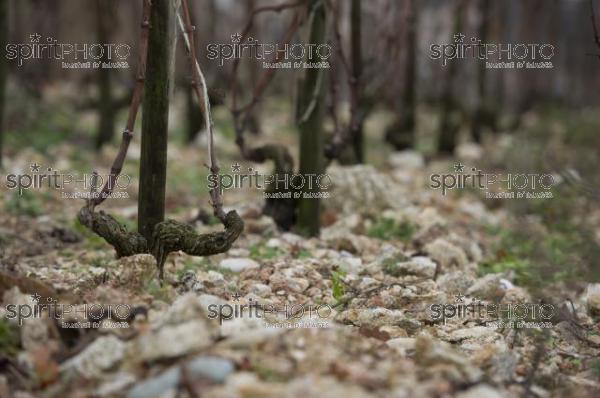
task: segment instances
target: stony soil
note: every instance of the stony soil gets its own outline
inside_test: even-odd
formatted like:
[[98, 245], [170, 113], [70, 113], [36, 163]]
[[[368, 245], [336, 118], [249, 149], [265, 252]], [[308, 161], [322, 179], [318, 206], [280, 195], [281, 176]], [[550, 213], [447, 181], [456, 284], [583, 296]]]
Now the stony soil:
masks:
[[[491, 251], [490, 227], [509, 227], [515, 219], [500, 206], [491, 211], [480, 197], [470, 193], [445, 196], [427, 187], [428, 174], [452, 169], [449, 162], [432, 162], [425, 167], [420, 156], [411, 152], [393, 155], [379, 171], [371, 166], [333, 167], [328, 171], [334, 183], [322, 217], [326, 225], [319, 239], [305, 239], [295, 234], [278, 232], [271, 219], [260, 214], [261, 199], [256, 194], [250, 200], [244, 192], [226, 192], [226, 206], [238, 209], [246, 223], [245, 232], [228, 253], [204, 259], [175, 254], [168, 257], [164, 286], [157, 284], [155, 258], [145, 254], [116, 260], [111, 247], [94, 239], [72, 221], [81, 201], [59, 199], [54, 191], [45, 198], [44, 213], [35, 217], [5, 212], [1, 213], [2, 270], [22, 278], [21, 287], [1, 284], [4, 316], [7, 304], [34, 304], [26, 285], [27, 278], [38, 280], [54, 290], [59, 303], [130, 304], [138, 315], [127, 320], [125, 328], [116, 328], [106, 319], [100, 328], [60, 329], [46, 317], [25, 320], [21, 327], [14, 328], [14, 320], [3, 324], [0, 387], [0, 397], [204, 397], [459, 397], [464, 398], [598, 396], [600, 389], [599, 375], [593, 364], [600, 352], [600, 292], [599, 285], [589, 285], [585, 291], [556, 293], [553, 303], [557, 310], [550, 329], [494, 328], [479, 318], [457, 317], [441, 322], [433, 321], [431, 305], [469, 303], [539, 303], [540, 298], [514, 283], [510, 274], [480, 274], [477, 269]], [[251, 303], [275, 306], [321, 306], [323, 317], [296, 315], [290, 328], [283, 313], [263, 314], [262, 318], [243, 316], [221, 322], [211, 318], [210, 309]], [[373, 224], [383, 217], [411, 229], [388, 239], [373, 236]], [[135, 219], [135, 197], [125, 206], [112, 202], [108, 208], [125, 219]], [[25, 154], [10, 165], [15, 170], [24, 169], [38, 154]], [[191, 219], [196, 211], [192, 205], [187, 212], [173, 212], [179, 220]], [[81, 311], [66, 316], [70, 322], [87, 321]], [[174, 149], [169, 157], [191, 156], [192, 150]], [[194, 222], [198, 232], [219, 228]], [[167, 199], [175, 203], [178, 199], [176, 186]], [[16, 348], [6, 344], [16, 330]], [[8, 193], [1, 204], [7, 206]]]

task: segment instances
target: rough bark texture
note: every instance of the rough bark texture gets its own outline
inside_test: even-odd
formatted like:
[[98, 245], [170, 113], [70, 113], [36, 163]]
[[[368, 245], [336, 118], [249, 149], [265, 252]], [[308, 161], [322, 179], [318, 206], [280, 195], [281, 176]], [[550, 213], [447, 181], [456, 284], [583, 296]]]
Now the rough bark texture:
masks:
[[79, 221], [105, 240], [108, 243], [115, 248], [117, 257], [121, 257], [130, 256], [136, 254], [148, 252], [148, 247], [147, 240], [140, 234], [136, 232], [131, 232], [127, 230], [125, 226], [120, 224], [110, 215], [102, 211], [96, 212], [90, 211], [88, 207], [84, 206], [80, 211], [78, 215]]
[[151, 242], [155, 225], [164, 220], [166, 179], [167, 143], [170, 64], [171, 46], [170, 33], [173, 21], [173, 8], [170, 0], [153, 0], [150, 21], [146, 76], [144, 89], [141, 148], [139, 193], [138, 208], [138, 231], [145, 237], [147, 241]]
[[[300, 132], [300, 174], [304, 176], [322, 174], [324, 170], [323, 140], [322, 127], [323, 105], [323, 69], [306, 69], [306, 74], [302, 84], [299, 99], [300, 118], [298, 123]], [[320, 200], [316, 198], [305, 197], [319, 192], [319, 187], [314, 183], [311, 188], [307, 182], [303, 187], [302, 194], [298, 204], [298, 220], [297, 227], [299, 232], [311, 236], [318, 236], [320, 227]], [[323, 3], [313, 4], [313, 11], [309, 42], [317, 45], [325, 42], [325, 8]], [[308, 58], [306, 62], [318, 62], [314, 53], [314, 59]]]
[[149, 246], [146, 239], [140, 233], [128, 231], [125, 226], [121, 225], [111, 216], [102, 211], [98, 212], [90, 211], [88, 207], [83, 207], [78, 214], [79, 221], [104, 239], [115, 248], [117, 257], [131, 256], [136, 254], [149, 253], [156, 257], [159, 270], [159, 277], [163, 279], [164, 264], [169, 253], [180, 250], [190, 255], [199, 256], [209, 256], [227, 251], [242, 232], [244, 227], [243, 221], [235, 211], [228, 212], [224, 221], [225, 231], [202, 234], [198, 234], [192, 226], [172, 220], [166, 220], [155, 225], [153, 232], [153, 245]]
[[402, 98], [398, 115], [398, 119], [386, 132], [386, 141], [392, 145], [396, 150], [401, 150], [414, 147], [416, 142], [416, 132], [415, 128], [416, 114], [416, 68], [417, 56], [416, 52], [418, 17], [417, 9], [418, 3], [414, 0], [407, 0], [405, 4], [406, 38], [406, 53], [402, 67], [404, 70], [403, 76], [404, 80]]
[[[5, 102], [5, 91], [7, 76], [7, 62], [6, 57], [0, 57], [0, 167], [2, 167], [3, 140], [4, 138], [4, 124]], [[5, 48], [6, 47], [8, 32], [8, 0], [0, 0], [0, 47]]]
[[163, 271], [165, 260], [170, 252], [181, 250], [187, 254], [195, 256], [207, 256], [225, 252], [229, 250], [234, 241], [239, 237], [244, 227], [243, 221], [235, 211], [230, 211], [227, 214], [223, 223], [225, 227], [225, 231], [205, 234], [198, 234], [192, 226], [172, 220], [167, 220], [156, 225], [153, 235], [154, 244], [152, 248], [152, 253], [157, 260], [159, 271], [159, 277], [163, 279]]

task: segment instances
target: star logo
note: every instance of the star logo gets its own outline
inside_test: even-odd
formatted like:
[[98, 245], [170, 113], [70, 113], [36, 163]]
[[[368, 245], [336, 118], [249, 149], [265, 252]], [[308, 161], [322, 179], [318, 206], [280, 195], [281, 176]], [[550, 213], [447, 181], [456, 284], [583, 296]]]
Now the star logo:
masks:
[[454, 35], [454, 39], [455, 43], [463, 43], [464, 39], [466, 36], [463, 34], [461, 33], [459, 33]]
[[231, 166], [233, 172], [240, 172], [241, 168], [241, 167], [237, 161], [235, 164]]
[[41, 35], [35, 33], [30, 35], [30, 41], [33, 43], [39, 43], [40, 39], [41, 39]]
[[464, 302], [464, 300], [465, 296], [461, 293], [459, 293], [454, 295], [455, 297], [455, 301], [458, 302]]
[[465, 166], [459, 162], [454, 165], [454, 170], [459, 173], [462, 173], [464, 169]]
[[37, 293], [35, 293], [29, 296], [36, 302], [40, 302], [39, 301], [41, 298], [41, 296]]
[[230, 36], [233, 43], [239, 43], [241, 41], [241, 37], [242, 37], [239, 33], [235, 33]]
[[40, 172], [40, 167], [42, 166], [36, 163], [30, 165], [30, 168], [32, 172]]
[[234, 302], [235, 301], [239, 301], [240, 297], [242, 297], [237, 291], [231, 296]]

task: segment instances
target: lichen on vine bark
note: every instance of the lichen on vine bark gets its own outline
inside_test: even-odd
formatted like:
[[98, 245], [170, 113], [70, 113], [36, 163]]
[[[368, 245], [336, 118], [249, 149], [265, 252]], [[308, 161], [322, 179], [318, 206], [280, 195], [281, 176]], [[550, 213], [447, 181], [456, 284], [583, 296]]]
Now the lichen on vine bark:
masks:
[[90, 211], [85, 205], [78, 214], [79, 221], [100, 236], [116, 250], [117, 258], [145, 253], [152, 254], [157, 260], [157, 265], [159, 269], [159, 277], [163, 279], [164, 269], [164, 264], [169, 253], [176, 251], [181, 251], [192, 256], [207, 256], [222, 253], [230, 249], [234, 241], [239, 237], [243, 230], [245, 224], [235, 210], [227, 213], [223, 223], [226, 230], [199, 235], [191, 225], [172, 220], [165, 220], [154, 227], [152, 247], [148, 245], [147, 240], [139, 233], [130, 231], [111, 216], [103, 211], [97, 212]]

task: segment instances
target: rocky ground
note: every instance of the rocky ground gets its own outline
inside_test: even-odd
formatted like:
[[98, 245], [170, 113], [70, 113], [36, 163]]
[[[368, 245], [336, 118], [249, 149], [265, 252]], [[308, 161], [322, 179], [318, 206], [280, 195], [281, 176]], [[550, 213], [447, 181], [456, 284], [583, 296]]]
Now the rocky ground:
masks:
[[[19, 277], [17, 285], [5, 277], [2, 284], [2, 311], [6, 317], [8, 304], [30, 304], [50, 297], [67, 304], [129, 304], [136, 312], [122, 324], [104, 318], [100, 328], [59, 328], [46, 317], [26, 319], [19, 328], [14, 320], [3, 320], [0, 336], [0, 397], [235, 397], [459, 397], [464, 398], [598, 396], [600, 392], [600, 323], [600, 285], [590, 284], [585, 290], [554, 294], [555, 311], [550, 328], [494, 328], [478, 317], [454, 317], [441, 323], [432, 319], [432, 305], [482, 303], [541, 303], [525, 288], [516, 284], [510, 273], [482, 275], [478, 267], [491, 251], [490, 228], [509, 227], [514, 217], [501, 207], [491, 210], [474, 194], [444, 195], [427, 187], [428, 173], [452, 170], [451, 162], [433, 162], [426, 166], [419, 154], [410, 152], [392, 155], [380, 171], [371, 166], [333, 167], [328, 171], [334, 184], [329, 199], [324, 200], [324, 227], [320, 239], [305, 239], [295, 234], [278, 232], [271, 219], [260, 214], [261, 198], [246, 199], [241, 193], [226, 192], [226, 205], [238, 209], [246, 223], [245, 233], [228, 253], [208, 258], [194, 258], [175, 253], [168, 258], [164, 285], [157, 283], [155, 259], [146, 254], [116, 260], [110, 247], [74, 225], [74, 215], [81, 203], [61, 200], [53, 193], [45, 199], [44, 215], [1, 213], [2, 270]], [[226, 309], [253, 303], [274, 308], [322, 308], [318, 315], [274, 312], [258, 317], [249, 314], [220, 322], [211, 308]], [[111, 211], [128, 220], [132, 203], [127, 206], [113, 205]], [[65, 320], [87, 322], [84, 312], [74, 310]], [[42, 282], [49, 292], [32, 298], [36, 280]], [[217, 228], [196, 222], [199, 231]], [[193, 215], [192, 211], [176, 214], [181, 220]], [[13, 161], [13, 168], [26, 167], [25, 162]], [[466, 162], [474, 148], [465, 148]], [[1, 205], [10, 206], [8, 192]]]

